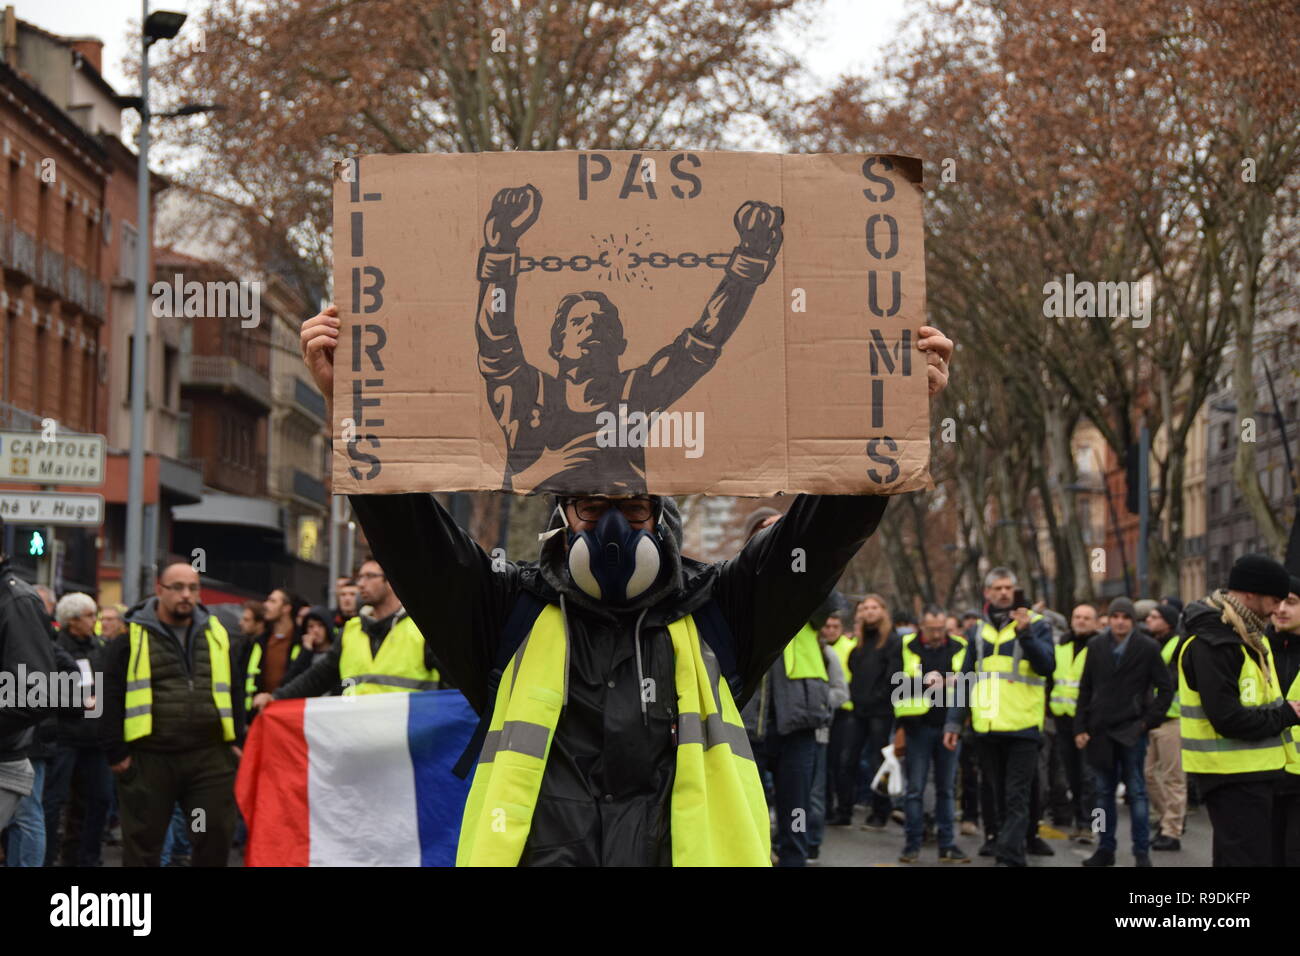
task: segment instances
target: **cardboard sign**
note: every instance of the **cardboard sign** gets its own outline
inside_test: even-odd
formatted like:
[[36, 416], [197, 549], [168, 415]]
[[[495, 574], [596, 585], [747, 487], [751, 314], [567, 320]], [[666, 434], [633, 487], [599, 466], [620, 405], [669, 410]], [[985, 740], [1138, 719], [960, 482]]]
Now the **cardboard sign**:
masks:
[[916, 349], [918, 329], [926, 323], [920, 161], [891, 156], [609, 151], [371, 156], [339, 163], [335, 172], [335, 296], [343, 325], [335, 360], [334, 487], [336, 493], [477, 490], [766, 496], [780, 492], [896, 493], [929, 487], [929, 418], [925, 356]]

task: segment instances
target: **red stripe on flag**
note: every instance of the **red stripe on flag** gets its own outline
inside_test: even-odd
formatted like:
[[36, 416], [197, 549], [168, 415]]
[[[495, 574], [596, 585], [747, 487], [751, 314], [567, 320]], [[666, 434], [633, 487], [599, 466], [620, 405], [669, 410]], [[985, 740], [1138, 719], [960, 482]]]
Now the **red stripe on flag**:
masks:
[[236, 799], [249, 829], [244, 863], [248, 866], [308, 866], [310, 850], [310, 819], [308, 809], [308, 750], [303, 727], [306, 699], [276, 701], [264, 709], [253, 722], [245, 746], [236, 782]]

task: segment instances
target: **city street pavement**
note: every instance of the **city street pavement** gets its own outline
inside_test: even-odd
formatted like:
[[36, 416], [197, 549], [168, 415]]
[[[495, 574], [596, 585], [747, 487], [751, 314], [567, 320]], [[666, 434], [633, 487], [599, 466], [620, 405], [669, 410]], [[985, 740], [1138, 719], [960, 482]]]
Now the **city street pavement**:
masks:
[[[917, 864], [901, 864], [897, 859], [904, 842], [902, 825], [891, 821], [884, 832], [865, 831], [860, 827], [865, 811], [857, 808], [852, 827], [827, 827], [820, 858], [813, 865], [842, 867], [855, 866], [926, 866], [965, 869], [995, 866], [995, 859], [976, 855], [984, 836], [957, 836], [956, 843], [972, 859], [970, 864], [938, 863], [936, 843], [925, 844]], [[1208, 867], [1211, 863], [1211, 830], [1207, 812], [1203, 808], [1188, 815], [1182, 840], [1182, 850], [1177, 852], [1153, 852], [1151, 856], [1154, 867]], [[1068, 839], [1063, 831], [1044, 824], [1039, 833], [1056, 853], [1051, 857], [1028, 856], [1029, 867], [1077, 866], [1095, 850], [1095, 845], [1083, 845]], [[1130, 867], [1134, 864], [1129, 840], [1128, 808], [1121, 803], [1116, 867]]]

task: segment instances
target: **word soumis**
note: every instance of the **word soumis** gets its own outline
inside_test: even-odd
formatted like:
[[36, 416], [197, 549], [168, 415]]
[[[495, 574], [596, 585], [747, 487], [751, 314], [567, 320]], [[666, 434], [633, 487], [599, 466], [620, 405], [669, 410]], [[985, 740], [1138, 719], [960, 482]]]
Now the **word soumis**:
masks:
[[699, 458], [703, 453], [704, 412], [628, 412], [626, 404], [619, 403], [617, 417], [613, 411], [602, 411], [595, 416], [599, 427], [596, 437], [598, 447], [642, 448], [647, 447], [672, 447], [685, 449], [685, 458]]
[[216, 318], [239, 318], [241, 327], [252, 328], [260, 325], [260, 281], [184, 281], [183, 275], [176, 273], [171, 284], [164, 281], [155, 282], [151, 289], [153, 297], [152, 311], [155, 317]]
[[51, 898], [50, 925], [56, 927], [131, 927], [134, 936], [148, 936], [151, 931], [151, 894], [147, 892], [95, 893], [81, 893], [78, 886], [73, 885], [68, 893], [56, 893]]

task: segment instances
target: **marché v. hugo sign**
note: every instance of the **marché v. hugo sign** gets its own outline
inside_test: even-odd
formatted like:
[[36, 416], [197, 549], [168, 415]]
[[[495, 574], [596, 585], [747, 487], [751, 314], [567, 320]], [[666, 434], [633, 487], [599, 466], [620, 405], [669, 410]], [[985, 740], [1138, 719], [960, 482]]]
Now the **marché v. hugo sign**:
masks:
[[915, 347], [925, 310], [920, 162], [904, 156], [682, 152], [565, 152], [371, 156], [339, 163], [335, 173], [335, 291], [343, 328], [335, 361], [334, 486], [336, 493], [469, 490], [761, 495], [779, 492], [898, 493], [928, 486], [929, 419], [924, 356]]

